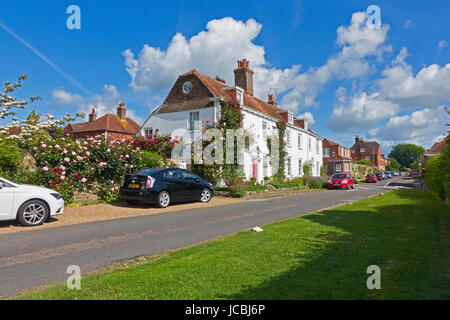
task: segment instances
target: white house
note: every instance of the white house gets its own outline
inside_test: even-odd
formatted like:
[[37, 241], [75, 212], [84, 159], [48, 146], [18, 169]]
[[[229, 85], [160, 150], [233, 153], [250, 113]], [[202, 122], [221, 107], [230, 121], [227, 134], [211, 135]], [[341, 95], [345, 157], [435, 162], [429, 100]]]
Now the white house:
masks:
[[272, 175], [266, 139], [267, 135], [271, 135], [277, 124], [281, 119], [286, 125], [286, 133], [285, 137], [287, 154], [285, 168], [287, 177], [292, 178], [303, 175], [302, 168], [306, 162], [310, 162], [312, 176], [320, 176], [320, 169], [322, 165], [322, 138], [310, 129], [306, 120], [295, 118], [294, 114], [279, 107], [275, 101], [273, 95], [269, 95], [267, 103], [253, 96], [253, 72], [249, 67], [249, 62], [244, 58], [238, 62], [238, 68], [234, 70], [235, 78], [235, 86], [228, 86], [224, 80], [217, 77], [214, 79], [194, 70], [179, 76], [162, 105], [155, 109], [145, 122], [141, 129], [141, 134], [145, 136], [152, 135], [158, 128], [160, 134], [170, 134], [174, 136], [185, 136], [186, 131], [192, 137], [195, 131], [194, 126], [195, 121], [216, 121], [220, 119], [221, 105], [219, 101], [223, 100], [240, 106], [243, 116], [243, 128], [251, 131], [256, 141], [256, 146], [245, 152], [243, 170], [247, 178], [255, 177], [258, 181], [262, 181], [264, 177]]

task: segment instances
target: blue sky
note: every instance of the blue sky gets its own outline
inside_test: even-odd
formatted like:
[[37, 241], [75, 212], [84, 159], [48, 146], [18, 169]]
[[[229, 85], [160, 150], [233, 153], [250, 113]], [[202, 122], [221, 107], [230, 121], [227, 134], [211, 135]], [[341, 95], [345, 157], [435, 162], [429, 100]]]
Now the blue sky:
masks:
[[[220, 75], [233, 84], [232, 71], [238, 58], [249, 58], [255, 71], [255, 84], [258, 97], [266, 99], [269, 88], [279, 88], [278, 103], [298, 114], [314, 118], [313, 128], [320, 135], [348, 146], [352, 144], [355, 134], [379, 141], [386, 153], [395, 143], [410, 142], [429, 146], [446, 131], [443, 108], [450, 104], [450, 64], [450, 22], [448, 18], [450, 3], [446, 1], [207, 1], [24, 1], [3, 3], [0, 15], [0, 44], [1, 82], [14, 80], [19, 74], [28, 74], [30, 78], [17, 94], [21, 97], [40, 95], [44, 100], [32, 106], [40, 112], [61, 116], [67, 112], [87, 111], [92, 104], [101, 112], [112, 112], [119, 101], [124, 100], [136, 120], [143, 120], [162, 101], [178, 75], [193, 68], [212, 76]], [[364, 12], [371, 3], [381, 8], [382, 29], [368, 31], [358, 12]], [[81, 10], [81, 30], [70, 30], [66, 28], [67, 6], [77, 4]], [[65, 73], [59, 73], [11, 33], [20, 37]]]

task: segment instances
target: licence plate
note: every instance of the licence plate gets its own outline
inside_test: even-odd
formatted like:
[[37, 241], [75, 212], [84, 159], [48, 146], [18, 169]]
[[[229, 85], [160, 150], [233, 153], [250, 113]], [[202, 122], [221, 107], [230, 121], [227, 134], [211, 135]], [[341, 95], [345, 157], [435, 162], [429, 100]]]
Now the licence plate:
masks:
[[131, 184], [130, 183], [129, 188], [139, 188], [139, 184]]
[[335, 183], [334, 186], [340, 186], [340, 184], [339, 183]]

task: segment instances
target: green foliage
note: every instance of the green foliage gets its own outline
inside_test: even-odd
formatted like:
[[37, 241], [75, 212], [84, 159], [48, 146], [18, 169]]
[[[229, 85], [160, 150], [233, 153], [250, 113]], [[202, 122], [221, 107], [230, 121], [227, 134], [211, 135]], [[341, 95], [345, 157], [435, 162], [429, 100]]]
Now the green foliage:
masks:
[[287, 155], [285, 138], [286, 132], [286, 124], [282, 121], [278, 121], [276, 125], [278, 130], [279, 138], [279, 164], [278, 171], [277, 173], [283, 176], [283, 181], [285, 178], [285, 167], [286, 155]]
[[448, 139], [447, 144], [443, 149], [441, 153], [428, 159], [425, 174], [425, 180], [427, 187], [438, 195], [442, 199], [448, 199], [450, 192], [450, 144]]
[[305, 177], [308, 178], [310, 177], [311, 171], [311, 166], [309, 162], [305, 162], [303, 165], [303, 172]]
[[356, 163], [358, 164], [370, 166], [372, 165], [372, 162], [369, 160], [363, 159], [359, 159], [361, 160], [357, 160]]
[[141, 165], [142, 168], [160, 168], [164, 166], [164, 164], [163, 157], [158, 153], [144, 150], [142, 154], [142, 158]]
[[298, 183], [289, 181], [287, 182], [272, 185], [277, 189], [293, 188], [297, 188], [299, 187]]
[[320, 170], [320, 175], [323, 176], [325, 175], [325, 169], [323, 165], [321, 165]]
[[391, 158], [390, 161], [390, 165], [388, 166], [389, 170], [389, 171], [393, 171], [400, 170], [401, 169], [401, 165], [400, 164], [395, 158]]
[[420, 155], [425, 152], [424, 148], [413, 144], [399, 144], [394, 146], [389, 154], [389, 158], [392, 159], [392, 158], [396, 159], [402, 168], [409, 168], [413, 162], [420, 162]]
[[255, 177], [251, 177], [249, 181], [248, 185], [253, 185], [253, 186], [257, 184], [257, 179]]
[[310, 188], [315, 189], [327, 188], [328, 182], [328, 180], [323, 178], [317, 177], [313, 177], [306, 179], [304, 182], [310, 186]]
[[133, 142], [135, 147], [148, 152], [155, 153], [162, 157], [166, 159], [170, 159], [172, 150], [179, 141], [178, 139], [174, 139], [168, 135], [158, 135], [158, 129], [156, 129], [156, 134], [152, 136], [142, 137], [137, 137]]
[[18, 172], [24, 157], [24, 154], [14, 141], [2, 139], [0, 137], [0, 175], [7, 179], [13, 179], [14, 175]]
[[245, 196], [246, 191], [248, 191], [248, 188], [245, 182], [246, 181], [240, 180], [239, 181], [231, 185], [230, 184], [229, 195], [232, 197], [237, 198], [241, 198]]
[[247, 186], [248, 191], [260, 191], [267, 190], [267, 186], [263, 185], [248, 185], [248, 188]]

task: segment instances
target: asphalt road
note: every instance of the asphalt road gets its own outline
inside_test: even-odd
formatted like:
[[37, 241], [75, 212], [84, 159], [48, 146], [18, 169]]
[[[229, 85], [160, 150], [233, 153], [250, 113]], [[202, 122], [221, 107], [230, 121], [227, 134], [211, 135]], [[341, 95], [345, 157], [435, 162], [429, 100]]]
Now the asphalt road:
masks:
[[17, 294], [26, 289], [35, 288], [50, 282], [65, 281], [69, 275], [66, 272], [68, 265], [78, 265], [83, 273], [88, 272], [111, 263], [140, 256], [160, 253], [166, 250], [179, 248], [287, 218], [330, 207], [355, 201], [400, 187], [408, 187], [409, 180], [399, 177], [374, 184], [364, 184], [356, 185], [354, 190], [332, 190], [298, 195], [289, 197], [261, 200], [252, 200], [230, 205], [192, 210], [171, 212], [160, 214], [81, 224], [0, 235], [0, 296], [7, 297]]

